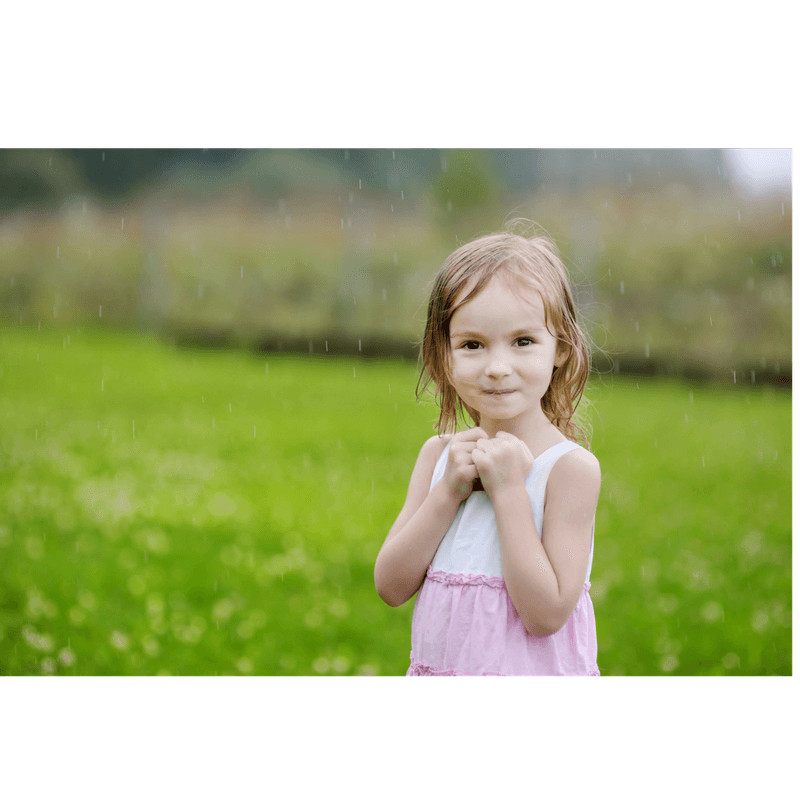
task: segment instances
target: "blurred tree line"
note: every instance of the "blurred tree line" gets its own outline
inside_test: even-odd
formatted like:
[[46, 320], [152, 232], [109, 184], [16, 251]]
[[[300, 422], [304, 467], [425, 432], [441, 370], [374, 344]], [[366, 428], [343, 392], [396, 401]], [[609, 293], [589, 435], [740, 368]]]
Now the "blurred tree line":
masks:
[[430, 278], [453, 247], [518, 216], [537, 221], [555, 238], [570, 267], [585, 320], [595, 344], [608, 356], [597, 360], [599, 369], [651, 373], [674, 372], [746, 382], [787, 381], [791, 373], [791, 198], [749, 199], [735, 191], [720, 150], [253, 150], [0, 150], [0, 318], [9, 323], [99, 324], [154, 331], [175, 341], [329, 353], [400, 354], [412, 357], [424, 323], [424, 304]]
[[720, 150], [539, 150], [505, 149], [491, 150], [379, 149], [275, 151], [228, 149], [178, 150], [177, 149], [128, 149], [0, 150], [0, 211], [32, 206], [56, 208], [71, 195], [86, 195], [102, 201], [116, 202], [151, 191], [154, 185], [179, 173], [183, 185], [201, 194], [235, 184], [246, 185], [264, 201], [289, 194], [297, 187], [321, 189], [337, 185], [345, 186], [354, 178], [364, 181], [372, 191], [397, 191], [403, 183], [428, 182], [443, 207], [455, 201], [457, 209], [480, 207], [504, 195], [541, 190], [549, 185], [580, 188], [600, 182], [626, 185], [668, 176], [705, 193], [727, 185], [727, 166]]

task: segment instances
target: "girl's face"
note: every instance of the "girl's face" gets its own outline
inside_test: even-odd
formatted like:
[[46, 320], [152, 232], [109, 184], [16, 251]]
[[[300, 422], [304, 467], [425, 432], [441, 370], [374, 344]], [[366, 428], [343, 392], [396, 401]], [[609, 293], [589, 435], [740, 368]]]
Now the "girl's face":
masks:
[[[541, 400], [550, 385], [554, 366], [560, 366], [565, 359], [556, 339], [546, 327], [543, 301], [538, 292], [516, 281], [508, 282], [495, 275], [478, 295], [455, 311], [450, 321], [450, 359], [452, 380], [455, 391], [465, 404], [479, 412], [482, 426], [489, 421], [518, 420], [542, 421]], [[461, 296], [465, 295], [471, 287], [466, 287]]]

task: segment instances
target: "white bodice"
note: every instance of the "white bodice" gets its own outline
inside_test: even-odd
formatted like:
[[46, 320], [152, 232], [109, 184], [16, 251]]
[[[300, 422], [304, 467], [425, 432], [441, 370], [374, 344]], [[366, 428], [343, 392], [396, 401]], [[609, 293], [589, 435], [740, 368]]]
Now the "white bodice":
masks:
[[[450, 527], [442, 540], [431, 564], [432, 569], [450, 573], [503, 577], [503, 571], [499, 536], [492, 503], [485, 491], [474, 492], [461, 504]], [[576, 442], [564, 441], [546, 450], [537, 457], [524, 483], [532, 504], [535, 526], [540, 539], [542, 535], [546, 483], [553, 465], [561, 455], [580, 447]], [[431, 489], [444, 474], [450, 445], [449, 441], [437, 462], [431, 481]], [[593, 522], [590, 556], [585, 582], [589, 583], [593, 554], [594, 524]]]

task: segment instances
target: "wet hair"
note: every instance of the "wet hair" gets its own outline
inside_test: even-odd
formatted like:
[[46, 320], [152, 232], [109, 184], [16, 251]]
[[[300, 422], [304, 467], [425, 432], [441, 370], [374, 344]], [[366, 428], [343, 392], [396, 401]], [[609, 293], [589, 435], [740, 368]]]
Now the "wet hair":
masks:
[[[457, 431], [459, 417], [464, 419], [465, 411], [476, 425], [480, 425], [480, 413], [463, 403], [453, 388], [450, 359], [450, 322], [456, 310], [479, 294], [494, 276], [537, 290], [542, 298], [546, 325], [557, 340], [560, 353], [567, 353], [563, 363], [554, 369], [550, 385], [541, 402], [543, 411], [552, 424], [568, 439], [589, 446], [590, 427], [577, 413], [591, 366], [591, 353], [587, 337], [579, 325], [567, 271], [559, 256], [557, 246], [545, 233], [538, 231], [530, 237], [509, 231], [480, 237], [460, 247], [448, 257], [434, 278], [428, 307], [426, 327], [420, 353], [421, 371], [416, 393], [419, 400], [430, 384], [434, 384], [434, 398], [440, 409], [439, 419], [435, 427], [440, 434]], [[470, 284], [472, 288], [457, 302]]]

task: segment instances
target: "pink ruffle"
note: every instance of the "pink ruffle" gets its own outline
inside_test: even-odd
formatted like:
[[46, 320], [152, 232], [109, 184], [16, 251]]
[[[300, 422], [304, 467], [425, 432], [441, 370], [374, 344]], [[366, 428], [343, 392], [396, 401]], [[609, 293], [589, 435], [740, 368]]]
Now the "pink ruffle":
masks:
[[[450, 677], [458, 676], [463, 677], [467, 675], [453, 670], [436, 670], [415, 660], [412, 655], [411, 664], [406, 676]], [[498, 676], [498, 673], [482, 673], [483, 676]]]
[[501, 577], [447, 573], [430, 569], [418, 595], [413, 613], [411, 665], [407, 675], [599, 675], [594, 614], [587, 583], [570, 618], [560, 630], [546, 637], [536, 637], [528, 634], [508, 595]]
[[505, 589], [505, 584], [503, 578], [492, 576], [466, 574], [450, 573], [434, 570], [429, 565], [426, 575], [427, 578], [447, 585], [484, 585], [499, 589]]

